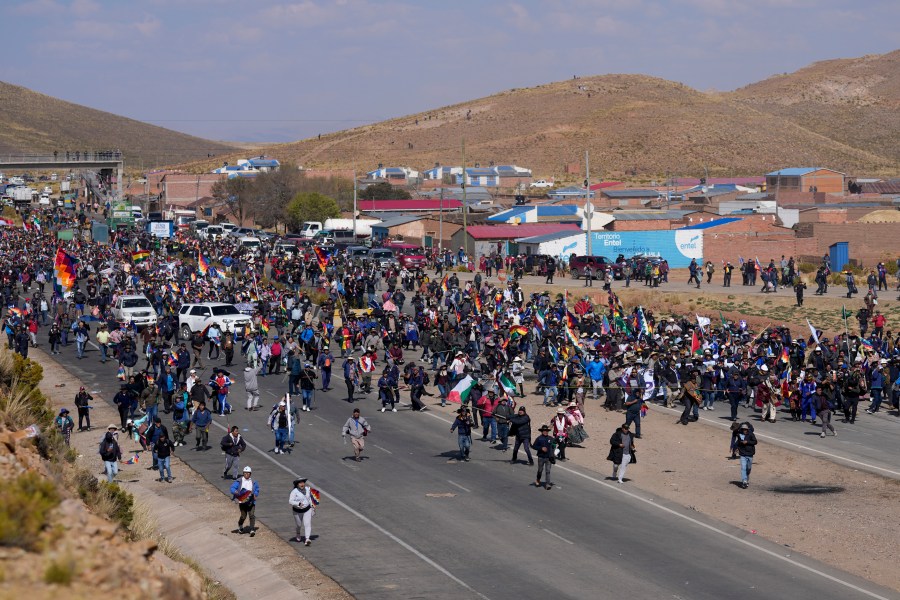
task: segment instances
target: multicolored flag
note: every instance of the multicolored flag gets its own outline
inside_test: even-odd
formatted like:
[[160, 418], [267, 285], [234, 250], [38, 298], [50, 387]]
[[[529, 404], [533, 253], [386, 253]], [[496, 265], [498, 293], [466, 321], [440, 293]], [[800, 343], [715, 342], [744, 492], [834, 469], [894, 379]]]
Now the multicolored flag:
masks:
[[56, 285], [62, 291], [69, 291], [74, 286], [76, 278], [75, 264], [79, 261], [61, 249], [58, 249], [56, 256], [55, 263]]
[[443, 292], [446, 294], [449, 288], [448, 285], [448, 279], [449, 279], [448, 275], [445, 275], [441, 281], [440, 286]]
[[314, 506], [318, 506], [320, 502], [320, 492], [314, 488], [310, 488], [310, 497], [311, 501]]
[[150, 252], [147, 250], [138, 249], [132, 253], [132, 258], [133, 262], [138, 263], [145, 260], [149, 258]]
[[509, 328], [509, 332], [511, 338], [515, 336], [526, 336], [530, 330], [528, 328], [521, 325], [515, 325]]
[[139, 462], [139, 455], [135, 453], [132, 457], [124, 461], [123, 464], [129, 465], [138, 464]]
[[331, 255], [320, 247], [315, 245], [314, 252], [316, 256], [318, 264], [323, 274], [326, 270], [331, 257]]
[[201, 253], [203, 252], [198, 250], [198, 270], [202, 276], [206, 276], [209, 268], [209, 262], [207, 258]]
[[500, 388], [505, 391], [507, 395], [514, 395], [517, 390], [516, 385], [514, 381], [509, 375], [504, 372], [499, 372], [496, 378], [497, 383]]
[[270, 325], [267, 319], [266, 318], [262, 318], [260, 322], [259, 328], [261, 332], [265, 335], [268, 335], [269, 331], [269, 325]]
[[702, 349], [700, 341], [696, 331], [693, 331], [691, 341], [691, 354], [702, 354]]
[[609, 321], [606, 315], [604, 314], [601, 321], [601, 330], [602, 334], [606, 335], [610, 335], [612, 331]]
[[788, 350], [786, 346], [782, 348], [782, 351], [780, 356], [780, 360], [784, 363], [788, 363], [790, 362]]
[[653, 332], [652, 326], [647, 320], [644, 314], [642, 307], [639, 307], [637, 314], [637, 324], [635, 328], [640, 330], [640, 332], [647, 336], [652, 336]]
[[[477, 313], [482, 313], [483, 303], [479, 293], [476, 292], [474, 299], [474, 305]], [[445, 279], [446, 281], [446, 276]], [[442, 286], [443, 288], [443, 283]]]
[[466, 402], [475, 384], [475, 380], [467, 374], [463, 379], [459, 381], [455, 387], [450, 392], [448, 396], [448, 401], [456, 403], [461, 403]]

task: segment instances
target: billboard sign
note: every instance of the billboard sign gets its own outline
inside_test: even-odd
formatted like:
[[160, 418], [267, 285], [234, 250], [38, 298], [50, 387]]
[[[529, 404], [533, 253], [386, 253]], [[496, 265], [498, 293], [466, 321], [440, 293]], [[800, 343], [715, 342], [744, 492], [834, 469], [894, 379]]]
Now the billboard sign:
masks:
[[633, 231], [592, 233], [592, 254], [606, 256], [614, 260], [620, 253], [627, 258], [637, 254], [662, 257], [667, 260], [671, 268], [687, 268], [693, 258], [702, 264], [703, 252], [703, 230], [655, 230], [653, 231]]

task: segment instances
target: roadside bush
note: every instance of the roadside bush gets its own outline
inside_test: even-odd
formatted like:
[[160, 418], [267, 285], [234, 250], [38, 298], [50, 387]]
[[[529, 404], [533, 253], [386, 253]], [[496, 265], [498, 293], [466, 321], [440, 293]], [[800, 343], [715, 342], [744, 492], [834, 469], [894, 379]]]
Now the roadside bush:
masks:
[[49, 522], [51, 512], [60, 504], [60, 496], [54, 484], [36, 473], [28, 472], [4, 483], [0, 490], [0, 545], [17, 547], [32, 551], [40, 549], [42, 532]]
[[92, 473], [85, 469], [81, 469], [75, 474], [74, 481], [75, 487], [80, 498], [90, 509], [94, 513], [108, 518], [122, 525], [125, 529], [129, 530], [135, 518], [133, 495], [116, 484], [98, 480]]
[[818, 267], [812, 263], [804, 262], [798, 264], [798, 269], [800, 273], [808, 274], [816, 272]]
[[74, 559], [69, 555], [58, 560], [54, 559], [47, 567], [44, 574], [44, 581], [48, 584], [70, 586], [76, 573], [77, 567]]

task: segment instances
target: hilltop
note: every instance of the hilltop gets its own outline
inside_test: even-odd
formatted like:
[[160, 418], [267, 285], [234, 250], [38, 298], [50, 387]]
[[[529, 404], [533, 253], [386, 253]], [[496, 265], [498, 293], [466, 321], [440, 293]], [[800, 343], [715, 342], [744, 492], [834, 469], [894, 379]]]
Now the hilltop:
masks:
[[130, 165], [154, 166], [207, 158], [208, 153], [218, 154], [235, 151], [235, 147], [224, 143], [211, 141], [57, 99], [22, 87], [0, 82], [0, 154], [36, 153], [71, 150], [120, 149]]
[[467, 164], [512, 163], [532, 168], [538, 177], [563, 175], [566, 163], [582, 163], [585, 149], [591, 150], [592, 175], [608, 178], [630, 177], [644, 179], [664, 176], [665, 172], [700, 175], [708, 167], [710, 175], [757, 175], [783, 165], [822, 165], [852, 173], [896, 173], [900, 150], [894, 139], [900, 128], [900, 68], [900, 50], [889, 54], [816, 63], [797, 72], [767, 79], [732, 92], [702, 92], [676, 82], [641, 75], [613, 74], [568, 80], [524, 89], [512, 89], [492, 96], [288, 144], [266, 147], [267, 154], [308, 167], [373, 168], [379, 163], [425, 169], [436, 163], [461, 164], [463, 138]]

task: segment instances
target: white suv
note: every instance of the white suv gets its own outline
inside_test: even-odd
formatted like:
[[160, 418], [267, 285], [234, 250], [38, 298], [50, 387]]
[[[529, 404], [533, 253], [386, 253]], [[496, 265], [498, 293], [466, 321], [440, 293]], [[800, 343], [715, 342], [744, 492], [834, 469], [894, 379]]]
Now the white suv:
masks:
[[236, 332], [240, 336], [243, 332], [243, 326], [251, 324], [251, 318], [241, 312], [232, 304], [224, 303], [209, 302], [194, 304], [185, 304], [181, 306], [178, 317], [179, 325], [179, 334], [182, 340], [190, 340], [194, 332], [202, 331], [209, 325], [215, 323], [224, 331]]
[[119, 296], [112, 308], [112, 313], [117, 321], [128, 323], [133, 321], [137, 327], [142, 327], [155, 325], [158, 319], [156, 311], [149, 300], [143, 295], [124, 295]]

